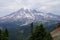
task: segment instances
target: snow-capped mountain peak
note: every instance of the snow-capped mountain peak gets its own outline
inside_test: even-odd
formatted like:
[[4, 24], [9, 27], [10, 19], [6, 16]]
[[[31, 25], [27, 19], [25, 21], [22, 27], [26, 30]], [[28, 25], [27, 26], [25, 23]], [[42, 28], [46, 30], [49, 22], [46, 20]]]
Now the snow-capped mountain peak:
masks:
[[5, 16], [0, 18], [0, 21], [3, 22], [10, 22], [8, 23], [13, 22], [18, 22], [18, 21], [22, 23], [23, 25], [28, 24], [32, 22], [40, 21], [44, 20], [48, 20], [48, 19], [50, 20], [54, 19], [54, 20], [58, 18], [60, 16], [55, 15], [51, 13], [47, 13], [41, 12], [35, 9], [27, 9], [21, 8], [21, 9], [17, 11], [10, 14], [11, 15], [7, 15]]

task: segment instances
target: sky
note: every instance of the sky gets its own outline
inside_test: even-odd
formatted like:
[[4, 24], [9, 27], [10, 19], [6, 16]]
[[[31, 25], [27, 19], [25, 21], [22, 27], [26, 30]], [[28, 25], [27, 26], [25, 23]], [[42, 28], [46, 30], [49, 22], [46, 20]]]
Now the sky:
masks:
[[60, 0], [0, 0], [0, 17], [2, 17], [6, 15], [10, 14], [15, 11], [19, 10], [20, 8], [31, 9], [38, 9], [44, 12], [52, 12], [53, 14], [60, 15]]

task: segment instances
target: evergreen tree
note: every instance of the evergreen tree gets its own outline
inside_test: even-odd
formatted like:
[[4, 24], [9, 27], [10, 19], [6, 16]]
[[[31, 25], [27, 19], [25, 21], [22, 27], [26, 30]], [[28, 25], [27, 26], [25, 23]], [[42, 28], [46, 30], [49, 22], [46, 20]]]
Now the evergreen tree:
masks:
[[8, 40], [8, 30], [6, 28], [3, 34], [3, 40]]
[[8, 37], [8, 31], [9, 30], [5, 29], [6, 37]]
[[33, 23], [31, 23], [31, 35], [33, 35]]
[[32, 36], [28, 39], [31, 40], [53, 40], [49, 32], [46, 31], [42, 23], [41, 25], [37, 26], [33, 34], [34, 35], [30, 35]]
[[[31, 34], [33, 37], [33, 23], [31, 23]], [[33, 38], [32, 36], [32, 40], [35, 40]]]
[[57, 23], [57, 26], [60, 27], [60, 23]]
[[1, 40], [1, 38], [2, 30], [0, 28], [0, 40]]

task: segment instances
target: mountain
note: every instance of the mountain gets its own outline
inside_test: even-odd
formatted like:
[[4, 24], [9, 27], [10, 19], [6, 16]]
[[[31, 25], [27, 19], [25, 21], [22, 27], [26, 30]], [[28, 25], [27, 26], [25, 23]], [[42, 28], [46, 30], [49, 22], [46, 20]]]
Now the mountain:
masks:
[[[30, 36], [30, 25], [33, 21], [34, 26], [41, 23], [41, 22], [45, 25], [45, 29], [46, 28], [50, 31], [52, 31], [56, 23], [58, 23], [60, 20], [60, 16], [56, 15], [52, 13], [48, 13], [40, 12], [39, 10], [33, 9], [27, 9], [21, 8], [21, 9], [17, 11], [3, 17], [0, 17], [0, 28], [4, 29], [7, 28], [9, 32], [9, 40], [25, 40], [26, 38], [26, 36], [27, 38], [29, 34]], [[22, 39], [22, 37], [23, 37], [23, 38]]]
[[[28, 24], [30, 24], [32, 22], [42, 21], [43, 19], [43, 21], [50, 20], [58, 20], [59, 21], [60, 20], [60, 16], [52, 14], [53, 13], [44, 13], [34, 9], [27, 9], [21, 8], [21, 9], [17, 11], [5, 16], [0, 18], [0, 23], [9, 22], [7, 23], [13, 22], [17, 22], [18, 25], [18, 22], [17, 21], [21, 22], [21, 25]], [[19, 25], [20, 25], [20, 24], [19, 23]]]

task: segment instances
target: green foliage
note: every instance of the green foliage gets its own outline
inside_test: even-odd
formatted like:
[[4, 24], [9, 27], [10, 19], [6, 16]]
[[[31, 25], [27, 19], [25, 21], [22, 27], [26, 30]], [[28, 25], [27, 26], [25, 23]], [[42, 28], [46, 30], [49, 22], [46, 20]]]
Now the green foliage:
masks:
[[8, 30], [6, 28], [5, 31], [2, 31], [0, 28], [0, 40], [8, 40]]
[[1, 40], [1, 28], [0, 30], [0, 40]]
[[46, 31], [42, 23], [41, 25], [37, 26], [34, 32], [33, 31], [33, 36], [32, 34], [28, 40], [53, 40], [49, 32]]
[[8, 37], [8, 31], [9, 30], [5, 29], [4, 36]]
[[57, 23], [57, 26], [60, 27], [60, 23]]
[[3, 34], [4, 38], [4, 40], [8, 40], [8, 30], [6, 28]]
[[31, 35], [33, 35], [33, 23], [31, 23]]

